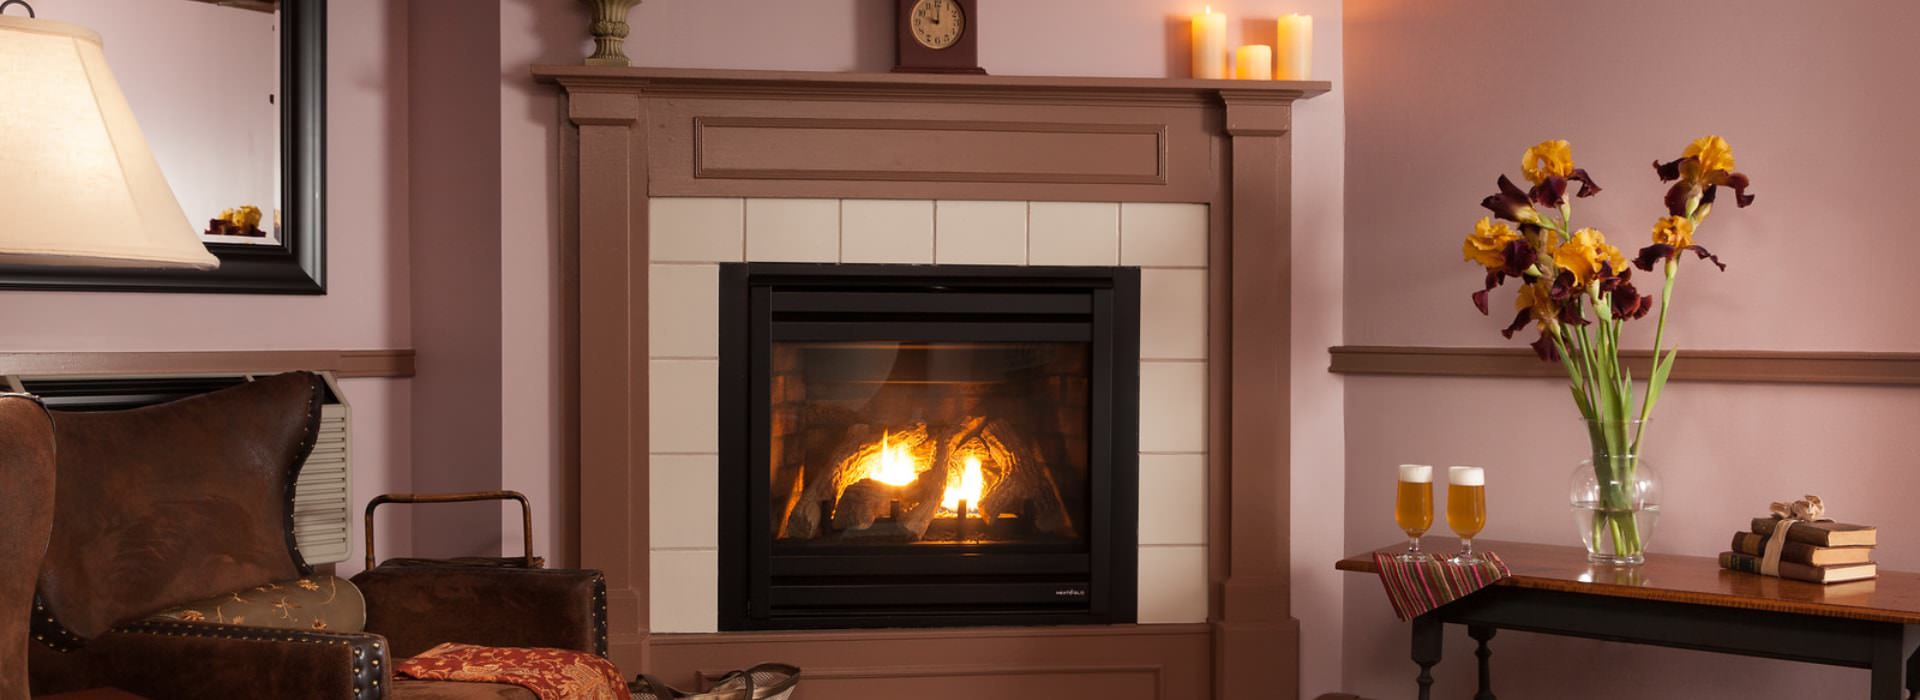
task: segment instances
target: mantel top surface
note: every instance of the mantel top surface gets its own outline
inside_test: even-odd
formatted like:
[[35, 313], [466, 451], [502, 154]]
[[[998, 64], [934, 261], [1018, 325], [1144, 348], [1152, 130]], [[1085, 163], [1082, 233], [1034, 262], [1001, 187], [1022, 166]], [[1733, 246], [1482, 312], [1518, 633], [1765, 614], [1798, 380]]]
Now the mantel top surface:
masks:
[[532, 67], [532, 75], [539, 80], [573, 87], [666, 87], [753, 91], [801, 89], [879, 92], [946, 92], [1081, 95], [1129, 95], [1175, 99], [1232, 95], [1255, 99], [1290, 100], [1307, 99], [1332, 90], [1329, 81], [1261, 81], [1110, 77], [1080, 77], [750, 70], [562, 65], [540, 65]]
[[[1633, 568], [1612, 568], [1588, 564], [1584, 550], [1578, 547], [1496, 541], [1475, 539], [1475, 549], [1497, 553], [1515, 575], [1499, 585], [1587, 594], [1907, 624], [1920, 624], [1920, 574], [1881, 570], [1877, 579], [1829, 585], [1823, 585], [1719, 569], [1717, 558], [1666, 554], [1648, 554], [1646, 564]], [[1338, 570], [1377, 574], [1371, 551], [1349, 556], [1335, 564]], [[1432, 552], [1453, 552], [1459, 545], [1453, 538], [1424, 537], [1422, 548]], [[1395, 552], [1405, 550], [1404, 542], [1374, 551]]]

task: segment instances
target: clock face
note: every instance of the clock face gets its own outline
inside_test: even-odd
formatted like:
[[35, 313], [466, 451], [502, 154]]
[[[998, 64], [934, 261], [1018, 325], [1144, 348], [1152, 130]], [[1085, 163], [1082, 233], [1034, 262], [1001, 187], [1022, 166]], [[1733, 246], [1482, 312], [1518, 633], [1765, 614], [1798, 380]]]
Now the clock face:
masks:
[[932, 49], [945, 49], [955, 44], [965, 32], [966, 19], [960, 4], [954, 0], [919, 0], [911, 12], [911, 27], [914, 38], [922, 45]]

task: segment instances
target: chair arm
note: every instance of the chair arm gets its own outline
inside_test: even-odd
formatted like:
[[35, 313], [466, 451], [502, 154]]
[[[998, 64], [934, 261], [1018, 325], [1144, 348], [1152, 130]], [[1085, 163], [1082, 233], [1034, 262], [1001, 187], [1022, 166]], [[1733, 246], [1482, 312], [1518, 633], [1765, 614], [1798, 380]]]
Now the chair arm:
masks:
[[391, 667], [386, 640], [375, 634], [292, 630], [172, 621], [146, 621], [119, 627], [88, 642], [87, 652], [95, 657], [111, 685], [152, 698], [312, 698], [318, 700], [382, 700], [391, 684]]
[[390, 563], [352, 577], [367, 601], [366, 630], [386, 636], [396, 658], [408, 658], [442, 643], [454, 642], [489, 646], [561, 648], [606, 655], [605, 577], [593, 570], [503, 568], [412, 563], [403, 565]]

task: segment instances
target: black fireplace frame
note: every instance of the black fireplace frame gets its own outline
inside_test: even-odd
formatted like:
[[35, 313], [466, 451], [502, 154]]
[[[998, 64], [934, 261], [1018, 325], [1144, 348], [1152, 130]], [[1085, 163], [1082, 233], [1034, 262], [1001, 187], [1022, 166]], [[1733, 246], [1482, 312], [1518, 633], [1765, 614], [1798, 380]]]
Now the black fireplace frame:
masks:
[[[1140, 271], [1130, 267], [1037, 267], [867, 264], [725, 263], [719, 270], [719, 630], [755, 630], [1133, 623], [1137, 608]], [[769, 525], [767, 459], [770, 452], [770, 360], [776, 320], [781, 340], [871, 339], [876, 332], [895, 340], [954, 341], [1086, 341], [1090, 343], [1089, 512], [1085, 553], [1023, 551], [1018, 545], [953, 546], [936, 555], [901, 556], [907, 549], [876, 548], [776, 557]], [[862, 607], [897, 596], [903, 601], [882, 611]], [[808, 602], [804, 613], [778, 602], [783, 600]], [[938, 605], [945, 598], [970, 601], [963, 607]]]

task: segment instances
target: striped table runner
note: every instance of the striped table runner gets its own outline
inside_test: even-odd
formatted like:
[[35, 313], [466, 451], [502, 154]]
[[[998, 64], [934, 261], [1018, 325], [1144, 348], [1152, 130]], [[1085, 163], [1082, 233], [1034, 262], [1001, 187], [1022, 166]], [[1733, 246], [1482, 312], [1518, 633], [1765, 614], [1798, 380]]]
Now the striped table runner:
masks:
[[1390, 553], [1377, 553], [1373, 554], [1385, 590], [1396, 615], [1403, 621], [1407, 621], [1510, 576], [1510, 570], [1497, 554], [1490, 552], [1478, 553], [1485, 561], [1472, 565], [1459, 565], [1436, 559], [1410, 563], [1397, 562]]

